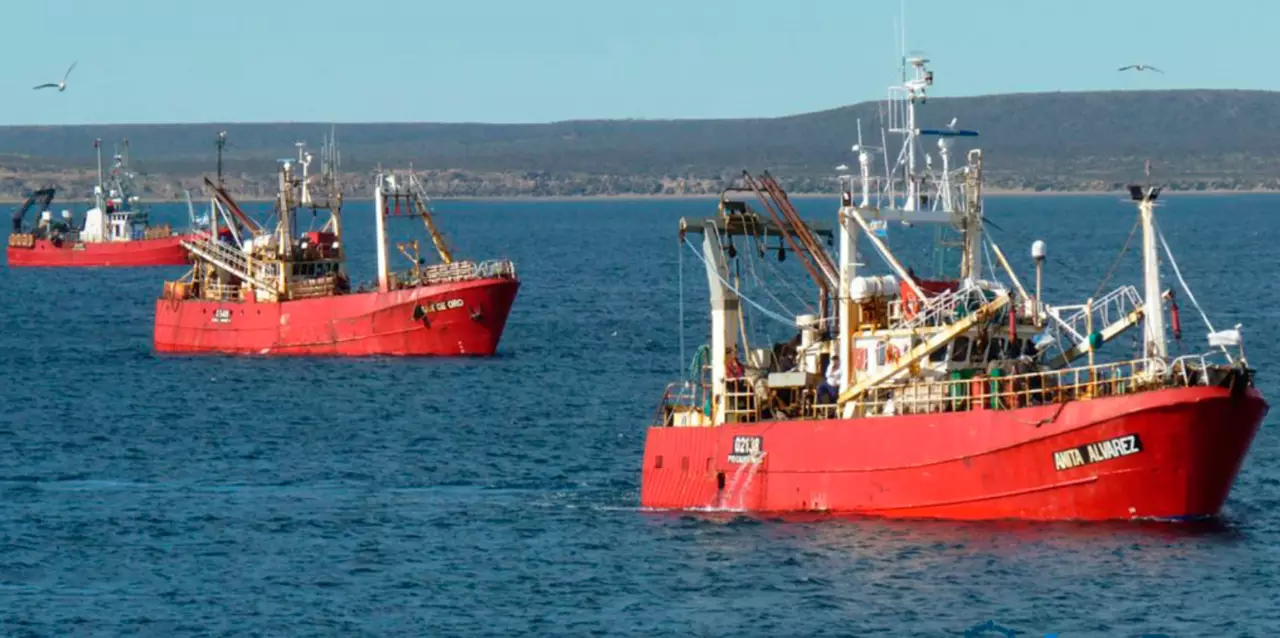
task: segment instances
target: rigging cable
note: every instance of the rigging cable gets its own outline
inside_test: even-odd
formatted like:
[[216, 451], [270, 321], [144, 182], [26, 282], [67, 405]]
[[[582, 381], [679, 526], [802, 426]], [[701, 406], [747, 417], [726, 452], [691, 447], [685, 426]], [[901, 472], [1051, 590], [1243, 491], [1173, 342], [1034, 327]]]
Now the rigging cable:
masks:
[[[1158, 225], [1155, 225], [1156, 234], [1159, 239], [1176, 277], [1194, 307], [1200, 315], [1205, 325], [1211, 334], [1215, 331], [1208, 317], [1196, 300], [1189, 287], [1182, 276], [1171, 251]], [[1223, 352], [1227, 352], [1226, 346], [1220, 346]]]
[[713, 268], [707, 263], [705, 258], [697, 252], [697, 250], [686, 236], [684, 241], [694, 253], [695, 256], [708, 268], [708, 272], [715, 273], [717, 279], [724, 285], [738, 295], [741, 300], [746, 302], [761, 312], [768, 317], [786, 325], [791, 326], [795, 323], [793, 320], [777, 314], [768, 309], [746, 296], [739, 290], [726, 280]]
[[[803, 296], [798, 293], [798, 287], [782, 269], [767, 258], [761, 258], [767, 265], [776, 272], [779, 280], [785, 285], [790, 293], [811, 313], [815, 311], [812, 305], [805, 300]], [[763, 248], [767, 249], [767, 241], [762, 243], [755, 233], [757, 224], [759, 223], [757, 219], [749, 219], [752, 233], [752, 238], [755, 243], [758, 252]], [[784, 311], [792, 312], [789, 308], [766, 288], [766, 292]], [[761, 225], [760, 229], [767, 240], [767, 228]], [[760, 279], [755, 271], [754, 265], [752, 265], [752, 275]]]
[[1110, 268], [1099, 284], [1091, 297], [1096, 298], [1114, 274], [1123, 256], [1127, 252], [1138, 229], [1141, 221], [1140, 213], [1134, 223], [1127, 240], [1116, 257]]

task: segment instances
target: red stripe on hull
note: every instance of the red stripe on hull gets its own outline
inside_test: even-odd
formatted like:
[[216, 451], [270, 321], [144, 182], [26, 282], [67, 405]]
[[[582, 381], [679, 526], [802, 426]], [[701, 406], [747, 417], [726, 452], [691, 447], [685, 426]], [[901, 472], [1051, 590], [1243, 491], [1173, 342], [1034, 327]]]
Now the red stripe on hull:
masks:
[[[201, 353], [346, 356], [385, 355], [422, 356], [491, 355], [495, 352], [520, 283], [510, 279], [486, 279], [420, 287], [383, 293], [370, 292], [270, 303], [200, 300], [157, 300], [155, 313], [154, 344], [156, 351], [171, 353]], [[454, 300], [462, 302], [427, 314], [426, 319], [415, 319], [414, 307]]]
[[175, 236], [154, 239], [116, 242], [86, 242], [80, 250], [68, 243], [58, 246], [46, 239], [36, 240], [31, 248], [9, 247], [7, 251], [8, 266], [13, 267], [117, 267], [183, 265], [189, 263], [186, 249], [179, 243], [188, 236]]
[[[653, 508], [720, 508], [775, 512], [828, 511], [901, 518], [1071, 520], [1198, 517], [1218, 514], [1241, 463], [1268, 408], [1254, 388], [1235, 398], [1225, 388], [1199, 387], [1146, 392], [1133, 395], [1019, 409], [840, 420], [776, 422], [715, 427], [650, 427], [647, 437], [642, 475], [641, 504]], [[1142, 451], [1060, 470], [1054, 453], [1137, 434]], [[762, 456], [757, 463], [731, 463], [735, 436], [760, 436]]]

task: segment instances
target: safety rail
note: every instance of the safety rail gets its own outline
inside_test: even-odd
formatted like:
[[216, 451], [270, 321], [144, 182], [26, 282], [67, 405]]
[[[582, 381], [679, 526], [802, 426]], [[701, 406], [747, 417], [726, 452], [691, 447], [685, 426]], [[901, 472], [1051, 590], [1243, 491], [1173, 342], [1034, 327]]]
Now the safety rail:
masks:
[[81, 231], [50, 231], [42, 229], [34, 233], [12, 233], [9, 237], [9, 246], [16, 247], [30, 248], [34, 246], [37, 239], [47, 239], [56, 247], [60, 247], [64, 244], [82, 244]]
[[668, 384], [655, 414], [652, 423], [658, 426], [678, 426], [711, 425], [710, 406], [707, 402], [708, 396], [704, 386], [688, 381]]
[[484, 262], [460, 261], [449, 264], [437, 264], [413, 270], [402, 271], [394, 275], [400, 287], [408, 287], [494, 278], [516, 279], [516, 271], [513, 262], [506, 260], [489, 260]]
[[148, 227], [144, 230], [143, 238], [149, 240], [170, 237], [174, 235], [171, 226], [168, 224]]
[[758, 404], [758, 398], [751, 381], [744, 377], [725, 379], [724, 406], [724, 418], [727, 423], [750, 423], [759, 421], [761, 411]]
[[[984, 291], [978, 288], [967, 288], [951, 291], [944, 291], [925, 300], [905, 303], [901, 300], [894, 301], [902, 315], [894, 312], [891, 304], [891, 316], [906, 316], [901, 328], [938, 327], [948, 325], [986, 304], [994, 297], [988, 298], [986, 293], [989, 292], [993, 295], [1000, 293], [994, 291]], [[911, 303], [919, 306], [912, 311]]]
[[[1146, 391], [1174, 387], [1192, 387], [1211, 384], [1207, 372], [1215, 352], [1202, 355], [1186, 355], [1170, 362], [1160, 359], [1145, 359], [1009, 375], [975, 373], [964, 378], [930, 381], [917, 380], [872, 388], [859, 399], [844, 407], [856, 417], [871, 417], [985, 410], [1007, 410], [1134, 394]], [[708, 385], [686, 382], [668, 386], [655, 421], [659, 425], [711, 426], [714, 412]], [[755, 392], [746, 379], [726, 379], [725, 421], [731, 423], [756, 422], [762, 420], [762, 410]], [[800, 414], [787, 417], [805, 420], [835, 418], [838, 412], [836, 403], [806, 402]], [[699, 415], [695, 418], [676, 416], [683, 413]]]
[[1169, 374], [1169, 366], [1165, 361], [1157, 359], [1140, 359], [1131, 361], [1009, 375], [975, 375], [969, 378], [899, 384], [874, 388], [867, 392], [861, 400], [853, 403], [853, 414], [868, 416], [1011, 409], [1132, 394], [1148, 390], [1184, 384]]
[[195, 255], [208, 261], [234, 275], [250, 282], [256, 287], [268, 291], [275, 291], [280, 265], [273, 263], [263, 263], [220, 241], [207, 232], [196, 233], [192, 239], [181, 241], [182, 245]]
[[210, 282], [206, 282], [200, 286], [201, 297], [208, 300], [237, 301], [243, 300], [243, 290], [240, 286], [223, 284]]
[[[1119, 321], [1143, 305], [1143, 301], [1135, 286], [1127, 285], [1117, 288], [1089, 304], [1049, 307], [1049, 313], [1056, 321], [1059, 328], [1068, 332], [1072, 343], [1078, 343], [1086, 340], [1089, 322], [1096, 330]], [[1090, 321], [1089, 314], [1094, 315]]]
[[[1180, 356], [1173, 360], [1170, 365], [1170, 374], [1176, 381], [1185, 386], [1202, 385], [1210, 385], [1210, 378], [1206, 371], [1215, 365], [1231, 365], [1235, 363], [1224, 351], [1212, 351], [1201, 354], [1192, 354]], [[1221, 360], [1221, 363], [1214, 364], [1215, 359]]]
[[337, 274], [332, 274], [319, 277], [292, 280], [289, 285], [289, 297], [293, 299], [328, 296], [337, 294], [339, 278]]

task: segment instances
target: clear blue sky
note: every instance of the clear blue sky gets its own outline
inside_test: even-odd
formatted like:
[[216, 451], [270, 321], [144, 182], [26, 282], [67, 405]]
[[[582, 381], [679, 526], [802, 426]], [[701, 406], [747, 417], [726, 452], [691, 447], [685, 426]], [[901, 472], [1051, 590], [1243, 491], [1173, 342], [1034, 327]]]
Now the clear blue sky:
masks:
[[[896, 73], [898, 0], [311, 0], [302, 3], [283, 0], [9, 0], [4, 9], [7, 51], [0, 73], [0, 124], [27, 124], [247, 121], [425, 121], [540, 122], [571, 119], [775, 116], [818, 110], [881, 97]], [[1278, 88], [1280, 79], [1270, 70], [1280, 3], [1273, 0], [979, 0], [973, 1], [907, 0], [907, 49], [923, 50], [934, 62], [937, 96], [1036, 91], [1142, 88]], [[79, 61], [65, 93], [31, 90], [35, 84], [59, 80], [71, 61]], [[1168, 75], [1116, 73], [1117, 66], [1138, 62], [1155, 64]]]

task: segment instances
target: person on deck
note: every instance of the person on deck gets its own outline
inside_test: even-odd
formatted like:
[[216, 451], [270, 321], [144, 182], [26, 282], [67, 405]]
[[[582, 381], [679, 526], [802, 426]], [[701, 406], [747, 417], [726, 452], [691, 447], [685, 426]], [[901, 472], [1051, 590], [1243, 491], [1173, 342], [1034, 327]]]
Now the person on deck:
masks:
[[736, 348], [729, 348], [726, 353], [726, 361], [725, 368], [726, 378], [731, 379], [741, 379], [744, 375], [744, 369], [736, 354]]
[[832, 356], [823, 380], [819, 385], [817, 391], [817, 404], [831, 404], [836, 402], [839, 392], [841, 377], [840, 361], [838, 356]]

